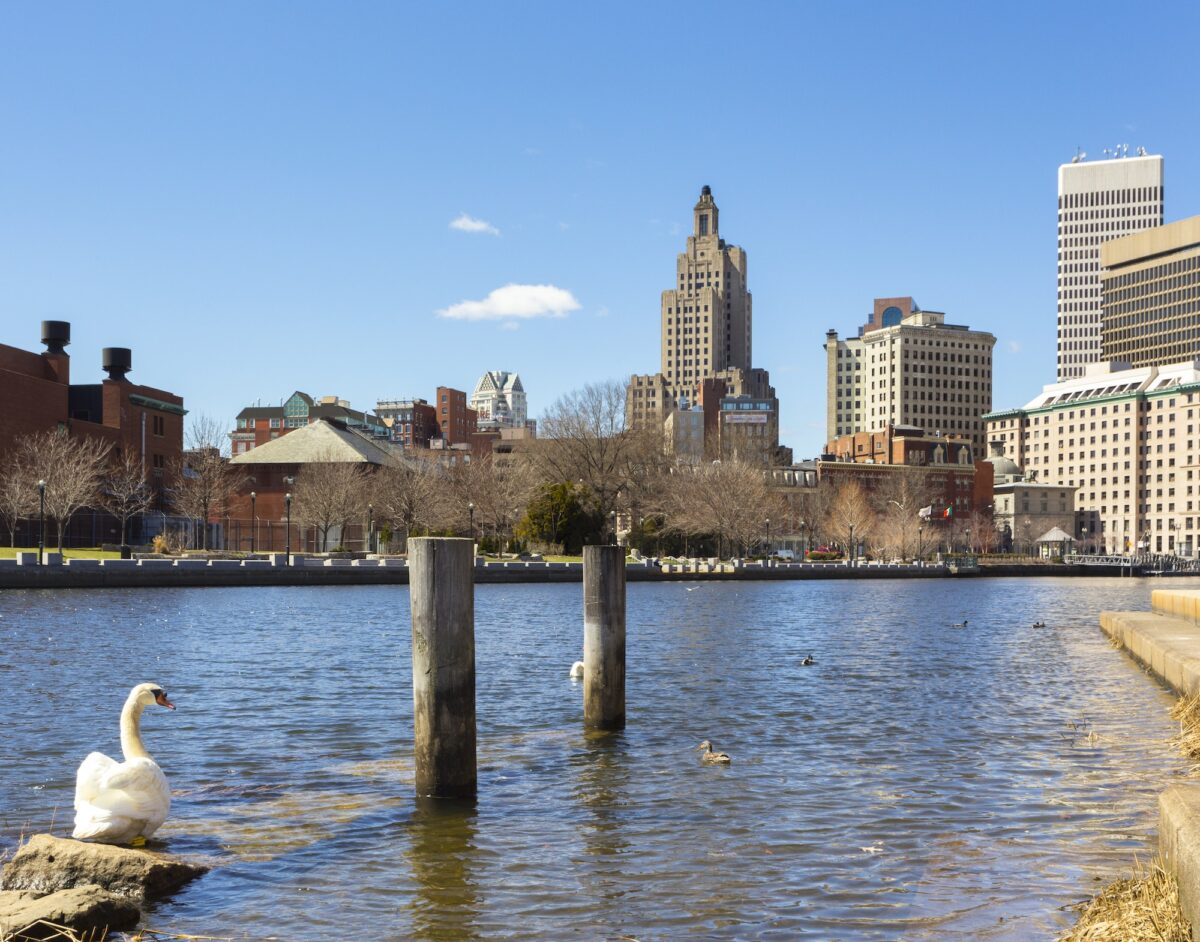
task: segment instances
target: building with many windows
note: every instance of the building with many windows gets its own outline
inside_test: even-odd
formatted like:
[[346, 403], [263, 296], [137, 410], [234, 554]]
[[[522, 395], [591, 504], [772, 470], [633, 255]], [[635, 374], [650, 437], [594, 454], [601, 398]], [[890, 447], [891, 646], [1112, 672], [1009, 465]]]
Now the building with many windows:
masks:
[[470, 398], [470, 407], [477, 413], [477, 425], [480, 430], [494, 430], [502, 428], [523, 428], [527, 420], [527, 396], [518, 374], [505, 371], [488, 371], [481, 376]]
[[1089, 162], [1080, 157], [1058, 168], [1057, 378], [1059, 382], [1082, 376], [1087, 365], [1105, 359], [1101, 349], [1101, 243], [1138, 231], [1163, 225], [1163, 157], [1146, 155], [1140, 148], [1137, 156]]
[[984, 453], [984, 425], [982, 417], [992, 407], [992, 353], [996, 340], [993, 334], [946, 322], [945, 314], [921, 310], [910, 297], [875, 299], [874, 310], [858, 336], [840, 340], [836, 330], [827, 331], [824, 348], [827, 355], [827, 438], [831, 441], [844, 435], [879, 430], [889, 425], [917, 427], [940, 435], [963, 437], [972, 444], [976, 456]]
[[375, 412], [388, 427], [390, 432], [389, 437], [392, 442], [408, 448], [429, 448], [431, 439], [440, 436], [440, 431], [435, 408], [422, 398], [399, 400], [378, 400]]
[[296, 429], [305, 427], [319, 419], [332, 419], [378, 438], [387, 437], [386, 426], [378, 416], [352, 409], [349, 402], [334, 396], [327, 396], [316, 399], [301, 391], [296, 391], [279, 405], [271, 406], [256, 405], [244, 408], [236, 416], [236, 429], [230, 433], [232, 455], [237, 456], [284, 435]]
[[1080, 528], [1074, 535], [1098, 550], [1120, 553], [1147, 552], [1195, 556], [1200, 503], [1200, 360], [1136, 369], [1120, 363], [1093, 363], [1082, 377], [1044, 387], [1041, 394], [1021, 408], [996, 412], [986, 416], [989, 440], [1000, 441], [1016, 463], [1024, 469], [1026, 480], [1075, 488], [1076, 519]]
[[1100, 336], [1102, 359], [1129, 362], [1133, 367], [1165, 365], [1200, 358], [1200, 215], [1104, 243], [1100, 248], [1102, 314]]

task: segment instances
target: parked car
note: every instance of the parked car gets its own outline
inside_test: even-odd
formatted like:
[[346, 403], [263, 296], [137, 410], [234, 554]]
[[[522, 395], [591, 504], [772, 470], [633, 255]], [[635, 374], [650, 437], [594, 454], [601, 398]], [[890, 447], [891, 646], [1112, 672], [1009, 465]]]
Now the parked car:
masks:
[[787, 561], [794, 561], [796, 557], [794, 550], [783, 548], [772, 551], [771, 555], [775, 558]]

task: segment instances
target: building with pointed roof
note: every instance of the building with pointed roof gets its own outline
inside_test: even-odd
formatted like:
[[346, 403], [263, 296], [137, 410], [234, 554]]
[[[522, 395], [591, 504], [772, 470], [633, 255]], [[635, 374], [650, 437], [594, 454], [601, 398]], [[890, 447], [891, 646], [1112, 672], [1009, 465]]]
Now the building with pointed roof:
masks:
[[321, 419], [336, 419], [350, 427], [359, 428], [376, 437], [387, 437], [388, 431], [384, 423], [377, 415], [352, 409], [349, 402], [334, 396], [326, 396], [316, 399], [308, 394], [298, 390], [278, 405], [270, 406], [257, 405], [244, 408], [236, 417], [236, 429], [230, 433], [232, 455], [238, 456]]
[[527, 397], [518, 373], [497, 370], [485, 372], [479, 379], [470, 398], [470, 407], [477, 412], [477, 431], [490, 431], [502, 428], [523, 428], [527, 420]]

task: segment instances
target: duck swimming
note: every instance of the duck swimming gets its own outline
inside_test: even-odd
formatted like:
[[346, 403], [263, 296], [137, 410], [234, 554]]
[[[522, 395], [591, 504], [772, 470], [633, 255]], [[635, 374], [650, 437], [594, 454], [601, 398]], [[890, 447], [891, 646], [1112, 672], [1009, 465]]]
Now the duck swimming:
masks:
[[712, 743], [708, 740], [703, 740], [696, 748], [704, 751], [701, 757], [702, 764], [730, 764], [731, 760], [730, 756], [724, 753], [713, 752]]
[[1045, 628], [1046, 626], [1045, 622], [1041, 621], [1035, 621], [1032, 626], [1034, 628]]
[[964, 618], [964, 620], [960, 623], [954, 623], [949, 626], [955, 628], [965, 628], [968, 624], [968, 620]]
[[572, 666], [569, 673], [570, 679], [575, 680], [582, 680], [585, 666], [583, 661], [575, 661]]
[[811, 654], [809, 654], [801, 662], [802, 666], [810, 666], [816, 664], [815, 660]]
[[120, 763], [99, 752], [89, 753], [78, 769], [74, 806], [76, 810], [73, 838], [80, 840], [111, 844], [129, 844], [140, 846], [159, 829], [167, 816], [170, 806], [170, 790], [164, 773], [145, 748], [140, 731], [141, 714], [146, 706], [157, 704], [171, 710], [176, 709], [158, 684], [143, 682], [132, 689], [122, 709], [120, 720], [120, 738], [125, 761]]

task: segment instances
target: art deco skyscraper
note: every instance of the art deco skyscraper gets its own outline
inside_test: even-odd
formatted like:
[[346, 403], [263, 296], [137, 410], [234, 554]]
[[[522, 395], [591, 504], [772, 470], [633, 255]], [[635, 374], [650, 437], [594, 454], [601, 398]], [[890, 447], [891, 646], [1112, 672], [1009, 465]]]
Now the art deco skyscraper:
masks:
[[1086, 364], [1101, 361], [1101, 313], [1100, 244], [1112, 239], [1163, 223], [1163, 157], [1146, 155], [1140, 149], [1137, 156], [1087, 162], [1079, 158], [1058, 168], [1057, 378], [1060, 382], [1083, 375]]

